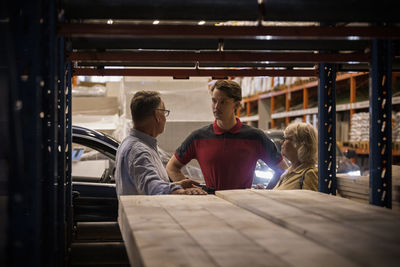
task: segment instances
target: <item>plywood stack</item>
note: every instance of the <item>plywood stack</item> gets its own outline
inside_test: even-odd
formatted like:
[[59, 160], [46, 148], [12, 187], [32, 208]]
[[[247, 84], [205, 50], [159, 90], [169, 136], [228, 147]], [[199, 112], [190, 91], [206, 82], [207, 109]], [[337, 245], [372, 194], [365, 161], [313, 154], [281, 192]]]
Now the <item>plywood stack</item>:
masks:
[[[369, 176], [350, 176], [343, 174], [337, 174], [337, 187], [338, 193], [342, 196], [356, 201], [365, 203], [369, 203], [369, 195], [370, 191], [369, 186]], [[392, 209], [400, 211], [400, 166], [394, 165], [392, 167]]]

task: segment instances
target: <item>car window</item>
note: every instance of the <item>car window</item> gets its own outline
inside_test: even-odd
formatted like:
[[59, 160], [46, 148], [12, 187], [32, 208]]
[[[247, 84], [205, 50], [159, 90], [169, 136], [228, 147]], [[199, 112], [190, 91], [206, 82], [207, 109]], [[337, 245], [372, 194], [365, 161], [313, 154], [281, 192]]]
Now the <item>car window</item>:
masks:
[[103, 153], [86, 146], [76, 143], [72, 143], [72, 177], [73, 181], [86, 182], [110, 183], [115, 182], [114, 177], [115, 161], [107, 155]]

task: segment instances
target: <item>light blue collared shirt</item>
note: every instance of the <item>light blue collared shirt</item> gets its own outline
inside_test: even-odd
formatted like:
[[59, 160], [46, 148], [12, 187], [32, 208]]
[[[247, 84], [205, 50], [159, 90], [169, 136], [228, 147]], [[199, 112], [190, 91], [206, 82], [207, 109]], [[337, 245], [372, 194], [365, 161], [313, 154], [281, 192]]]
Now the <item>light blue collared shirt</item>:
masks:
[[132, 128], [129, 135], [125, 138], [117, 150], [116, 159], [116, 165], [115, 178], [117, 195], [150, 195], [169, 194], [173, 191], [182, 187], [178, 185], [171, 184], [167, 173], [159, 155], [158, 152], [156, 139], [136, 129]]

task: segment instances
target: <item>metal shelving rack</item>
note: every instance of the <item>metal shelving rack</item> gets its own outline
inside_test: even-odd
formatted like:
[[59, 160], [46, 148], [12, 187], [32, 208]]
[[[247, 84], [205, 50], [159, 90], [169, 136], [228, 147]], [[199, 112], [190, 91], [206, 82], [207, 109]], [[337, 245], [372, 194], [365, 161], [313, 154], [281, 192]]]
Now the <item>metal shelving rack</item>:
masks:
[[[8, 228], [3, 228], [0, 234], [7, 239], [7, 265], [12, 266], [67, 266], [72, 224], [71, 152], [71, 76], [76, 75], [129, 75], [172, 76], [185, 79], [190, 76], [209, 76], [220, 78], [231, 76], [318, 76], [318, 70], [312, 67], [317, 63], [342, 64], [340, 70], [355, 71], [367, 71], [366, 63], [371, 63], [371, 78], [372, 82], [370, 111], [372, 118], [370, 141], [371, 163], [371, 204], [390, 207], [391, 165], [391, 129], [389, 121], [391, 114], [391, 70], [390, 42], [400, 39], [400, 29], [397, 25], [371, 26], [263, 26], [261, 21], [354, 21], [399, 23], [398, 4], [391, 0], [385, 10], [373, 8], [375, 1], [355, 1], [365, 7], [365, 13], [353, 13], [341, 5], [341, 1], [320, 1], [317, 13], [313, 3], [301, 0], [288, 2], [289, 7], [281, 9], [281, 1], [259, 1], [237, 0], [233, 6], [231, 1], [193, 1], [190, 6], [182, 5], [183, 0], [167, 1], [104, 1], [93, 3], [86, 1], [31, 1], [23, 0], [7, 2], [0, 12], [1, 29], [6, 37], [6, 52], [2, 51], [2, 57], [6, 58], [6, 74], [1, 77], [10, 105], [4, 123], [8, 125], [5, 134], [9, 152], [2, 158], [6, 164], [1, 168], [7, 188], [3, 192], [7, 199], [7, 216], [4, 220]], [[181, 20], [196, 22], [191, 25], [158, 25], [89, 23], [85, 20], [152, 20], [156, 17], [162, 21]], [[259, 26], [215, 27], [211, 25], [198, 26], [197, 22], [204, 19], [213, 21], [244, 20], [259, 21]], [[324, 180], [320, 190], [327, 193], [333, 193], [335, 178], [332, 172], [328, 181]], [[125, 51], [125, 49], [158, 49], [185, 50], [194, 48], [194, 53], [155, 51]], [[362, 40], [354, 40], [354, 36], [364, 40], [381, 39], [373, 42], [372, 59], [365, 53], [366, 43]], [[80, 49], [85, 50], [85, 46], [94, 50], [122, 49], [121, 53], [99, 52], [79, 54]], [[331, 143], [335, 143], [334, 131], [322, 131], [321, 139]], [[327, 54], [292, 52], [300, 46], [309, 51], [333, 51]], [[320, 116], [319, 125], [331, 125], [330, 117]], [[107, 69], [112, 63], [138, 68]], [[252, 50], [285, 50], [290, 52], [257, 53]], [[332, 98], [328, 96], [321, 100], [320, 105], [332, 104]], [[356, 52], [346, 54], [334, 52], [341, 48]], [[327, 150], [322, 158], [329, 158], [334, 150]], [[220, 70], [203, 69], [210, 66], [224, 68]], [[350, 61], [359, 61], [357, 65], [343, 64]], [[308, 68], [299, 70], [293, 69], [293, 65]], [[160, 9], [156, 2], [164, 3], [164, 9]], [[297, 13], [287, 12], [288, 8], [296, 9]], [[212, 10], [223, 10], [226, 12], [209, 12]], [[270, 40], [265, 36], [273, 36], [275, 40]], [[231, 69], [234, 67], [245, 67], [245, 69]], [[198, 51], [203, 50], [216, 50], [212, 52]], [[86, 38], [82, 43], [78, 38]]]

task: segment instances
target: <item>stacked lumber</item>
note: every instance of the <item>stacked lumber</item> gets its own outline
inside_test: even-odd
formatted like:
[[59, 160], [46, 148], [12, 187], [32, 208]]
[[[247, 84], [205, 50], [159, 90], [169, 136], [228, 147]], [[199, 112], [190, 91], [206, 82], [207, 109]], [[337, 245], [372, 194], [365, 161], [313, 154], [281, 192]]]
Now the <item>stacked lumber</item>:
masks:
[[384, 208], [359, 203], [343, 198], [307, 190], [224, 190], [212, 195], [199, 196], [177, 195], [142, 196], [120, 196], [119, 201], [119, 224], [131, 266], [234, 266], [315, 267], [353, 267], [398, 266], [400, 258], [400, 231], [399, 227], [400, 215]]
[[[337, 189], [339, 194], [344, 197], [360, 202], [365, 203], [369, 203], [369, 196], [370, 192], [369, 183], [369, 176], [349, 176], [345, 174], [337, 174]], [[394, 165], [392, 167], [392, 209], [400, 211], [400, 166]]]

